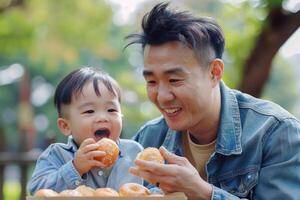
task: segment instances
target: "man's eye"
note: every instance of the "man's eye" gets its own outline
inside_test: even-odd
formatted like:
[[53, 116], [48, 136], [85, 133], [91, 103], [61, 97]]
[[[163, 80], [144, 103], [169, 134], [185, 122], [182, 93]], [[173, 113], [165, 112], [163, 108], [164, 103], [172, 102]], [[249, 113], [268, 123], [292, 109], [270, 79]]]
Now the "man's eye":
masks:
[[181, 85], [182, 84], [184, 80], [178, 79], [171, 79], [169, 80], [170, 84], [177, 86]]
[[89, 114], [94, 113], [94, 110], [87, 110], [82, 113], [86, 114]]
[[171, 79], [169, 80], [171, 83], [175, 83], [181, 80], [178, 79]]
[[153, 80], [148, 80], [147, 83], [149, 85], [154, 85], [156, 82]]

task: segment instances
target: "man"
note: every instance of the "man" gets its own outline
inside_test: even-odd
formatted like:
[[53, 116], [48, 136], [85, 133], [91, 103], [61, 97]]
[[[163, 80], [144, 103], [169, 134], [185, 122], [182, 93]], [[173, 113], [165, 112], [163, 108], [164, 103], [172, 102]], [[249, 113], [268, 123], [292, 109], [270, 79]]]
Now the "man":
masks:
[[153, 146], [158, 147], [168, 164], [158, 164], [140, 160], [136, 160], [137, 167], [131, 168], [130, 172], [151, 182], [157, 182], [161, 189], [166, 193], [178, 191], [183, 192], [191, 199], [237, 199], [241, 198], [252, 199], [300, 199], [300, 124], [298, 120], [278, 105], [267, 101], [261, 100], [235, 90], [228, 88], [222, 80], [224, 65], [222, 58], [224, 47], [224, 39], [222, 31], [215, 21], [209, 18], [197, 18], [187, 12], [179, 12], [168, 9], [168, 4], [158, 4], [149, 13], [144, 16], [142, 23], [142, 33], [130, 35], [131, 44], [138, 43], [142, 44], [144, 55], [144, 67], [143, 74], [146, 81], [147, 92], [149, 98], [164, 116], [146, 123], [133, 138], [145, 147]]

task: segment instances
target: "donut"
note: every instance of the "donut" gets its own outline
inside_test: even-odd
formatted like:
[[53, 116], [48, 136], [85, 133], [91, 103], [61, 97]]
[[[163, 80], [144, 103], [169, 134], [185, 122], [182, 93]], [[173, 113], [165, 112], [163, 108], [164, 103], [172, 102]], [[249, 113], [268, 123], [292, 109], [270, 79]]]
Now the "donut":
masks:
[[164, 197], [164, 195], [163, 194], [155, 193], [156, 194], [151, 194], [148, 196], [153, 197]]
[[95, 196], [113, 196], [118, 197], [119, 195], [119, 193], [113, 189], [111, 188], [99, 188], [95, 190], [94, 195]]
[[37, 191], [36, 191], [34, 195], [36, 197], [49, 197], [58, 196], [58, 193], [54, 191], [51, 189], [41, 189]]
[[147, 147], [149, 148], [146, 148], [137, 155], [137, 159], [145, 160], [147, 161], [151, 161], [163, 164], [164, 163], [164, 159], [157, 148], [151, 147]]
[[123, 185], [122, 185], [119, 190], [119, 195], [122, 196], [136, 197], [137, 196], [145, 196], [150, 195], [151, 191], [142, 185], [135, 183], [127, 183]]
[[98, 150], [106, 152], [106, 155], [102, 157], [95, 157], [96, 160], [98, 160], [104, 164], [104, 168], [108, 168], [112, 166], [118, 158], [119, 154], [119, 148], [115, 141], [112, 140], [108, 138], [103, 138], [99, 141], [98, 142], [98, 146], [99, 144]]
[[83, 197], [84, 196], [94, 196], [94, 194], [95, 190], [93, 188], [83, 185], [79, 186], [75, 189], [75, 190], [81, 193]]
[[79, 191], [75, 190], [62, 190], [64, 191], [60, 192], [58, 196], [69, 197], [83, 196]]

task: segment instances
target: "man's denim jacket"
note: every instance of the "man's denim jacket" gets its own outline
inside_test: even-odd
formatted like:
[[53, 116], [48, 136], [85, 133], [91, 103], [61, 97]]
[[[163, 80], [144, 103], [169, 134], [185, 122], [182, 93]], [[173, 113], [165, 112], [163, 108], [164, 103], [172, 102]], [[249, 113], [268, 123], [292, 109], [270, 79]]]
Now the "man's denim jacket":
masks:
[[[206, 166], [208, 178], [208, 182], [213, 185], [213, 190], [212, 199], [215, 200], [246, 198], [244, 199], [274, 200], [274, 199], [283, 200], [300, 199], [300, 125], [298, 120], [278, 105], [270, 102], [257, 99], [251, 96], [229, 88], [222, 82], [220, 82], [221, 98], [221, 115], [215, 151], [211, 156]], [[178, 155], [183, 156], [183, 152], [181, 142], [181, 133], [173, 130], [169, 129], [164, 119], [161, 117], [145, 124], [133, 138], [145, 147], [144, 148], [151, 146], [157, 147], [164, 146], [170, 151]]]
[[120, 186], [126, 183], [131, 182], [143, 184], [143, 180], [140, 178], [129, 173], [129, 168], [134, 165], [133, 163], [138, 153], [142, 150], [142, 146], [136, 142], [131, 140], [121, 139], [117, 142], [120, 149], [119, 158], [111, 169], [92, 168], [92, 169], [81, 177], [75, 168], [72, 161], [73, 161], [74, 155], [78, 148], [72, 137], [68, 137], [68, 144], [59, 143], [51, 144], [42, 154], [38, 160], [31, 179], [28, 184], [28, 191], [33, 195], [38, 189], [47, 188], [52, 189], [58, 192], [67, 189], [73, 189], [80, 185], [85, 185], [94, 188], [110, 187], [118, 191]]

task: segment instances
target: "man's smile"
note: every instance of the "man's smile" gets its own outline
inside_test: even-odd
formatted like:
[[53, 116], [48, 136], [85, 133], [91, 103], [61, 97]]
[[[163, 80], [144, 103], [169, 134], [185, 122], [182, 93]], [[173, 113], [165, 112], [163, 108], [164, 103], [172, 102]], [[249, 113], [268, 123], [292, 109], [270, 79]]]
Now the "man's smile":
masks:
[[171, 108], [161, 108], [164, 113], [169, 117], [173, 117], [177, 115], [182, 109], [181, 107], [175, 107]]

